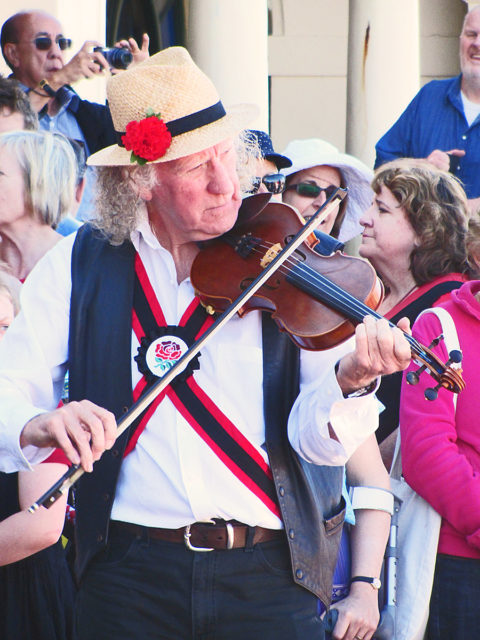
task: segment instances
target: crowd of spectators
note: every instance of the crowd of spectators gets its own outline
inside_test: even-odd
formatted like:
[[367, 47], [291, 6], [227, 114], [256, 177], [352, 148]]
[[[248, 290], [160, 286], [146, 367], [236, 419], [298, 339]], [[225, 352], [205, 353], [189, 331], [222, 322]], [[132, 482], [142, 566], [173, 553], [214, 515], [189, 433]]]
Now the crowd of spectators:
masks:
[[[401, 446], [406, 481], [438, 511], [442, 520], [427, 632], [429, 640], [467, 640], [480, 621], [474, 597], [480, 586], [480, 547], [475, 495], [480, 461], [475, 430], [476, 343], [480, 310], [479, 132], [480, 112], [480, 7], [468, 11], [460, 35], [460, 76], [427, 83], [377, 145], [375, 169], [319, 138], [292, 140], [280, 154], [267, 132], [247, 128], [256, 114], [251, 104], [225, 109], [213, 85], [180, 46], [149, 56], [149, 36], [117, 42], [132, 55], [129, 68], [113, 70], [95, 41], [86, 41], [67, 63], [65, 56], [71, 44], [57, 19], [42, 11], [21, 11], [4, 22], [0, 47], [12, 74], [0, 82], [0, 638], [34, 640], [77, 640], [142, 637], [268, 638], [323, 637], [325, 612], [337, 611], [330, 633], [333, 640], [372, 640], [388, 593], [382, 582], [394, 501], [389, 479], [394, 448]], [[315, 230], [311, 251], [328, 261], [339, 252], [368, 261], [378, 296], [374, 312], [361, 319], [347, 309], [358, 302], [348, 294], [336, 324], [352, 321], [351, 332], [325, 351], [299, 349], [267, 315], [245, 307], [185, 368], [117, 441], [116, 422], [150, 390], [172, 363], [158, 354], [174, 349], [178, 361], [214, 322], [201, 306], [191, 267], [201, 249], [223, 234], [243, 259], [261, 250], [256, 237], [237, 240], [235, 221], [260, 218], [272, 203], [304, 225], [335, 197], [337, 201]], [[463, 375], [467, 385], [455, 405], [444, 387], [430, 406], [423, 401], [427, 375], [415, 386], [406, 385], [404, 371], [410, 363], [409, 331], [444, 362], [450, 357], [436, 339], [442, 327], [420, 312], [438, 306], [451, 312], [466, 354]], [[48, 509], [26, 510], [73, 464], [89, 473]], [[80, 78], [107, 77], [108, 106], [83, 100], [73, 87]], [[278, 273], [296, 273], [297, 254]], [[256, 274], [242, 276], [238, 296]]]

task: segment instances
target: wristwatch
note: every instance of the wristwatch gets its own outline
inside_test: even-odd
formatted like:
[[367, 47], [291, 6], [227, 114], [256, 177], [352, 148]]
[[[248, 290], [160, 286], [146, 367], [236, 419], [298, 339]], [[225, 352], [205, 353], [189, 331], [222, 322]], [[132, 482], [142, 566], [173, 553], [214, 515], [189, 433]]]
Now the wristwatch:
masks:
[[373, 392], [377, 386], [378, 378], [373, 380], [369, 385], [353, 391], [347, 394], [343, 394], [345, 399], [352, 398], [362, 397]]
[[364, 582], [369, 583], [372, 587], [373, 589], [378, 590], [381, 588], [381, 581], [380, 579], [376, 577], [359, 576], [355, 576], [350, 579], [350, 584], [354, 582]]
[[[349, 393], [343, 393], [344, 398], [349, 399], [347, 398], [352, 398], [361, 397], [365, 395], [369, 394], [374, 391], [376, 387], [378, 382], [378, 378], [376, 378], [368, 385], [359, 389], [357, 389]], [[337, 375], [341, 361], [337, 361], [334, 368], [335, 375]]]

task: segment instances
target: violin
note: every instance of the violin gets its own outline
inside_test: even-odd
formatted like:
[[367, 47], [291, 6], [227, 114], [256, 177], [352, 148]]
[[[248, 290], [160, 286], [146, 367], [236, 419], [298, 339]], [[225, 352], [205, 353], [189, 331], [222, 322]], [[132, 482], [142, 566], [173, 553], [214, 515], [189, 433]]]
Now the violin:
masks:
[[[207, 312], [219, 315], [210, 327], [144, 395], [139, 398], [117, 422], [117, 439], [191, 361], [220, 328], [236, 314], [241, 316], [252, 310], [270, 311], [281, 330], [287, 331], [294, 342], [303, 348], [316, 350], [329, 348], [344, 341], [354, 333], [354, 328], [367, 314], [380, 319], [375, 310], [382, 300], [383, 288], [372, 267], [366, 260], [347, 256], [338, 251], [324, 258], [314, 250], [318, 241], [314, 228], [338, 205], [347, 192], [339, 187], [307, 222], [291, 206], [269, 202], [271, 194], [259, 194], [247, 199], [242, 206], [237, 223], [232, 230], [215, 240], [204, 243], [192, 265], [191, 282]], [[411, 375], [409, 382], [416, 384], [420, 373], [426, 369], [437, 382], [437, 386], [424, 392], [430, 401], [434, 399], [440, 386], [458, 394], [465, 385], [460, 373], [449, 365], [462, 359], [460, 352], [450, 353], [450, 360], [445, 364], [434, 354], [408, 334], [404, 334], [410, 345], [413, 358], [421, 368]], [[32, 513], [42, 506], [48, 508], [80, 478], [84, 470], [74, 463], [57, 482], [27, 510]]]
[[[315, 252], [315, 246], [319, 241], [315, 235], [310, 234], [303, 243], [282, 266], [277, 269], [257, 293], [248, 300], [238, 313], [242, 316], [253, 310], [269, 311], [281, 330], [286, 332], [299, 347], [311, 350], [329, 349], [350, 337], [359, 323], [379, 305], [383, 297], [383, 286], [371, 265], [365, 259], [348, 256], [338, 251], [327, 257]], [[196, 257], [191, 268], [190, 278], [196, 294], [209, 313], [222, 313], [291, 241], [304, 225], [304, 221], [295, 209], [282, 203], [269, 203], [254, 217], [239, 223], [229, 232], [209, 243]]]
[[[378, 319], [383, 317], [375, 311], [383, 299], [384, 289], [373, 268], [364, 258], [348, 256], [337, 250], [330, 256], [322, 255], [314, 249], [319, 241], [317, 236], [310, 234], [305, 240], [246, 303], [238, 312], [241, 316], [253, 310], [269, 311], [281, 330], [286, 332], [299, 347], [312, 350], [330, 349], [353, 335], [356, 326], [368, 315]], [[191, 271], [191, 282], [202, 303], [209, 313], [221, 313], [251, 284], [273, 259], [285, 249], [305, 226], [305, 221], [295, 209], [282, 203], [269, 203], [256, 212], [240, 218], [231, 231], [207, 244], [194, 260]], [[425, 396], [429, 401], [436, 398], [441, 387], [457, 394], [466, 386], [458, 370], [449, 365], [461, 362], [461, 352], [451, 352], [449, 360], [445, 365], [431, 350], [444, 336], [437, 337], [428, 349], [410, 335], [403, 332], [412, 350], [412, 358], [421, 368], [407, 375], [407, 382], [414, 385], [423, 371], [427, 371], [438, 384], [426, 390]], [[391, 327], [396, 326], [388, 320]]]

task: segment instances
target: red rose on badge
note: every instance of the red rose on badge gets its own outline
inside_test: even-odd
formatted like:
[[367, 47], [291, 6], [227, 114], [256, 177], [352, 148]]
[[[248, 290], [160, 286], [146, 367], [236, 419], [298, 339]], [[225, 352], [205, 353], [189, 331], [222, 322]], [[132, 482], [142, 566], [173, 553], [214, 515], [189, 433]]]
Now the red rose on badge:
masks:
[[178, 344], [171, 340], [157, 344], [155, 350], [155, 357], [162, 360], [178, 360], [182, 354], [182, 350]]

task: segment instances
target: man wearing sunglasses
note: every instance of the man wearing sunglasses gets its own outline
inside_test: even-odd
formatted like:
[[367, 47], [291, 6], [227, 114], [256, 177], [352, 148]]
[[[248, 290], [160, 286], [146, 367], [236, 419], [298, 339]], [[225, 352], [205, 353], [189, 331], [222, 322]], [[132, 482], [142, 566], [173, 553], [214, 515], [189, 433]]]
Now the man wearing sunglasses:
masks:
[[265, 131], [249, 129], [248, 134], [249, 138], [259, 146], [260, 156], [257, 161], [257, 168], [256, 175], [253, 179], [250, 193], [270, 193], [279, 196], [283, 191], [285, 187], [285, 176], [279, 171], [292, 165], [291, 159], [287, 157], [275, 152], [271, 138]]
[[33, 107], [39, 114], [41, 128], [59, 131], [75, 139], [84, 140], [90, 154], [114, 142], [113, 127], [107, 106], [80, 100], [70, 87], [81, 78], [99, 76], [109, 65], [99, 52], [87, 53], [99, 42], [87, 41], [76, 55], [66, 64], [65, 59], [65, 52], [71, 45], [71, 40], [65, 36], [58, 20], [43, 11], [23, 11], [14, 15], [3, 24], [1, 35], [1, 48], [5, 61], [12, 71], [11, 75], [21, 83], [22, 87], [29, 97]]
[[[66, 64], [65, 55], [72, 42], [66, 37], [58, 20], [45, 12], [29, 10], [16, 13], [4, 23], [1, 32], [1, 46], [3, 57], [12, 71], [11, 76], [18, 80], [23, 89], [27, 93], [33, 108], [38, 112], [40, 128], [61, 133], [72, 139], [79, 140], [85, 145], [87, 156], [116, 142], [115, 134], [109, 110], [106, 106], [81, 99], [70, 86], [81, 79], [97, 77], [108, 73], [109, 66], [102, 53], [93, 51], [93, 47], [102, 45], [96, 41], [86, 41], [78, 52]], [[87, 171], [87, 186], [77, 218], [88, 219], [90, 214], [93, 174]], [[131, 50], [134, 56], [148, 57], [148, 37], [144, 37], [141, 50], [130, 38]]]

